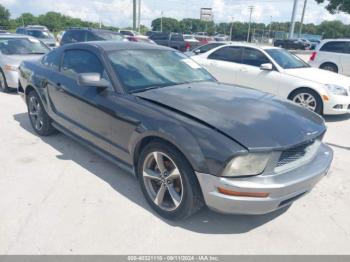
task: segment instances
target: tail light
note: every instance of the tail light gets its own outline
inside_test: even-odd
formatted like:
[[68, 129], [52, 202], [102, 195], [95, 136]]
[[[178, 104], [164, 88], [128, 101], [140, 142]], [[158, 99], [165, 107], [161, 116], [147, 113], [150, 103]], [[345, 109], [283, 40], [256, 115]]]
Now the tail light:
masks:
[[313, 52], [310, 58], [310, 61], [314, 61], [316, 57], [317, 53], [318, 52]]
[[189, 51], [191, 47], [190, 43], [188, 41], [187, 43], [186, 41], [185, 46], [186, 51]]

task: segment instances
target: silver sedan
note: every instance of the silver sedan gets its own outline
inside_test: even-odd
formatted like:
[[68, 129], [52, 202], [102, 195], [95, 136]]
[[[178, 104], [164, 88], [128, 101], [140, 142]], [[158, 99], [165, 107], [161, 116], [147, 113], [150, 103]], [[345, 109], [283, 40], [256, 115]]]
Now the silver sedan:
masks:
[[47, 46], [37, 39], [32, 37], [22, 35], [12, 34], [1, 34], [0, 37], [0, 92], [6, 92], [10, 90], [10, 88], [17, 88], [18, 84], [18, 68], [20, 64], [23, 60], [33, 60], [38, 59], [44, 54], [50, 51], [50, 50]]

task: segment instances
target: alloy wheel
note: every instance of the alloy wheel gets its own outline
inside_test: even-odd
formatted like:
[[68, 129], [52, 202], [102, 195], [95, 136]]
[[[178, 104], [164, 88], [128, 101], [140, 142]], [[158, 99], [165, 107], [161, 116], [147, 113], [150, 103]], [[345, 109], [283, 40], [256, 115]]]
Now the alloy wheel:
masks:
[[34, 127], [35, 127], [36, 130], [40, 131], [43, 127], [43, 112], [40, 104], [37, 98], [33, 96], [31, 96], [29, 102], [28, 109], [29, 107], [29, 114]]
[[317, 107], [317, 102], [315, 98], [315, 97], [310, 94], [306, 93], [298, 93], [293, 99], [294, 102], [298, 104], [307, 108], [312, 111], [315, 111]]
[[156, 151], [148, 154], [144, 161], [142, 173], [145, 187], [148, 194], [156, 206], [166, 211], [173, 211], [179, 207], [183, 198], [184, 189], [182, 180], [180, 172], [174, 161], [166, 154], [161, 152]]

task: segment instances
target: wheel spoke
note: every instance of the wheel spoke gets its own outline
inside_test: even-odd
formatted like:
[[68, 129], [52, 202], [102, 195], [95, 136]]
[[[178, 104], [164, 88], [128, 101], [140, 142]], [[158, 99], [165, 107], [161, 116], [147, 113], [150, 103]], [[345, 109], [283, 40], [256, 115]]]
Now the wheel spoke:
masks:
[[159, 206], [163, 203], [165, 193], [167, 189], [167, 187], [163, 184], [161, 184], [161, 185], [154, 200], [155, 204]]
[[35, 121], [35, 128], [38, 130], [40, 130], [41, 126], [40, 125], [40, 120], [37, 118]]
[[160, 178], [160, 174], [159, 174], [156, 172], [149, 169], [147, 169], [143, 171], [143, 177], [146, 178], [159, 181], [161, 180]]
[[166, 169], [164, 165], [164, 161], [163, 156], [162, 154], [158, 152], [154, 152], [153, 155], [156, 162], [157, 166], [161, 173], [163, 173], [167, 170]]
[[174, 204], [176, 208], [179, 206], [181, 199], [181, 197], [179, 195], [176, 191], [173, 185], [174, 184], [171, 184], [166, 187], [168, 187], [168, 191]]
[[180, 177], [180, 173], [178, 169], [179, 168], [175, 168], [167, 177], [168, 180], [172, 180], [176, 179]]

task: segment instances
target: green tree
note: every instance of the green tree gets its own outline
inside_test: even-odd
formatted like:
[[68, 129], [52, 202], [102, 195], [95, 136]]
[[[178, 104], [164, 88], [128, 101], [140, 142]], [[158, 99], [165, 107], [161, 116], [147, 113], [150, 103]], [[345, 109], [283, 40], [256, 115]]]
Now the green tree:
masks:
[[316, 2], [320, 4], [321, 3], [327, 2], [326, 9], [332, 14], [334, 14], [338, 12], [350, 13], [350, 1], [348, 0], [316, 0]]
[[[179, 21], [173, 18], [163, 17], [162, 20], [162, 28], [163, 32], [181, 32], [181, 27]], [[153, 20], [151, 25], [153, 31], [161, 31], [161, 18], [156, 18], [158, 19]]]
[[19, 17], [15, 19], [15, 21], [18, 26], [21, 25], [34, 25], [38, 24], [38, 18], [33, 15], [30, 13], [24, 13], [19, 16]]
[[7, 30], [10, 24], [10, 14], [9, 10], [4, 7], [4, 6], [0, 4], [0, 28], [3, 27]]

